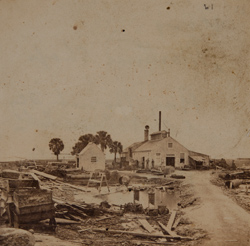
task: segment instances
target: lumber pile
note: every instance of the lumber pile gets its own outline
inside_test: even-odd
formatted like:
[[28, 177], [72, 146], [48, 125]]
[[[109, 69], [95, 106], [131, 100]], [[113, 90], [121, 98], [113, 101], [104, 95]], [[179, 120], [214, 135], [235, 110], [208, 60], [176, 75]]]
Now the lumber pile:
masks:
[[123, 212], [122, 210], [115, 210], [111, 208], [106, 208], [100, 205], [101, 206], [94, 204], [81, 203], [63, 202], [65, 203], [56, 204], [55, 209], [56, 207], [56, 217], [59, 218], [70, 219], [76, 221], [82, 221], [87, 218], [90, 217], [95, 216], [99, 216], [104, 214], [108, 214], [116, 216], [120, 216], [124, 213]]

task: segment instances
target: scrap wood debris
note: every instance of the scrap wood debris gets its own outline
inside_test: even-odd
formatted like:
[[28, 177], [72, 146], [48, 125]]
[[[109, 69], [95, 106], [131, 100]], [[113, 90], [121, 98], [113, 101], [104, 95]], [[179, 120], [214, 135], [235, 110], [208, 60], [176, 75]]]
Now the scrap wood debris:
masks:
[[[181, 215], [179, 212], [169, 211], [168, 208], [144, 209], [140, 203], [128, 203], [122, 206], [115, 206], [104, 201], [99, 204], [95, 203], [78, 202], [74, 200], [74, 192], [77, 191], [86, 195], [86, 187], [74, 185], [61, 181], [55, 176], [41, 172], [37, 172], [32, 173], [33, 179], [39, 183], [39, 187], [52, 191], [52, 197], [54, 204], [55, 216], [57, 224], [56, 236], [63, 239], [71, 240], [75, 239], [71, 235], [78, 236], [86, 241], [95, 238], [95, 243], [100, 241], [100, 245], [116, 245], [119, 243], [128, 243], [128, 245], [138, 245], [139, 241], [143, 245], [153, 244], [158, 245], [169, 245], [174, 244], [179, 241], [193, 240], [187, 235], [177, 234], [174, 230], [180, 225], [182, 225]], [[175, 180], [166, 181], [161, 179], [160, 186], [152, 185], [157, 189], [163, 190], [178, 189], [181, 181]], [[122, 234], [122, 240], [118, 239]], [[140, 188], [146, 190], [144, 186]], [[132, 186], [131, 190], [135, 189]], [[157, 183], [155, 179], [153, 182]], [[43, 222], [49, 222], [48, 220]]]
[[210, 181], [215, 185], [220, 186], [225, 194], [235, 201], [242, 207], [246, 210], [250, 212], [250, 172], [249, 170], [237, 171], [227, 171], [219, 170], [221, 171], [216, 170], [218, 171], [212, 173]]

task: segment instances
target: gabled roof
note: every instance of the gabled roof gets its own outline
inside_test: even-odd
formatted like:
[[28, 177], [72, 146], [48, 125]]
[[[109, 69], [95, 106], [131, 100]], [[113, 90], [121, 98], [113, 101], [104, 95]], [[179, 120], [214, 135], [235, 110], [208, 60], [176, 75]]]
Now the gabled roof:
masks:
[[104, 154], [102, 151], [95, 143], [89, 142], [88, 145], [77, 155], [82, 155], [89, 151], [89, 150], [94, 148], [98, 151], [103, 153]]
[[156, 140], [150, 140], [146, 142], [135, 150], [135, 152], [143, 152], [147, 151], [147, 152], [152, 150], [153, 146], [163, 140], [165, 139], [158, 139]]
[[208, 157], [210, 156], [202, 153], [191, 151], [189, 149], [189, 155], [192, 156], [199, 156]]
[[[197, 156], [200, 156], [204, 158], [209, 158], [209, 155], [204, 154], [192, 151], [191, 151], [181, 144], [176, 140], [170, 136], [166, 137], [164, 137], [160, 139], [151, 140], [140, 142], [133, 143], [133, 144], [126, 148], [123, 152], [124, 153], [128, 152], [130, 147], [132, 150], [132, 152], [149, 152], [154, 148], [156, 144], [161, 143], [161, 142], [164, 143], [164, 141], [170, 142], [174, 142], [173, 143], [183, 147], [184, 148], [188, 151], [190, 156], [195, 156], [194, 158], [200, 159], [201, 158]], [[151, 134], [149, 135], [155, 135], [159, 134], [168, 133], [164, 130], [162, 131], [155, 132]]]
[[132, 151], [136, 151], [134, 150], [136, 149], [146, 142], [148, 141], [143, 141], [141, 142], [136, 142], [132, 144], [126, 148], [124, 149], [123, 153], [124, 153], [128, 152], [131, 147]]
[[190, 158], [198, 162], [202, 162], [206, 159], [204, 157], [200, 156], [190, 156]]
[[181, 144], [177, 141], [171, 137], [167, 137], [165, 138], [153, 140], [151, 140], [146, 142], [134, 151], [137, 152], [148, 152], [152, 150], [155, 145], [161, 142], [168, 141], [169, 143], [169, 141], [174, 143], [175, 144], [177, 143], [178, 144], [184, 148], [188, 150], [187, 148], [186, 148]]

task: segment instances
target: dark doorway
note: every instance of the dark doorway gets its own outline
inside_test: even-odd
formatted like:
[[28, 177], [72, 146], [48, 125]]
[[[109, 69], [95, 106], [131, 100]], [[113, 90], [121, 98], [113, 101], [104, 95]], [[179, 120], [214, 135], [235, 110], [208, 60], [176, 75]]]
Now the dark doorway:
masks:
[[166, 157], [166, 164], [167, 166], [171, 166], [175, 167], [175, 157]]
[[79, 168], [79, 157], [77, 157], [77, 166], [75, 167]]
[[142, 157], [142, 169], [145, 169], [145, 157]]

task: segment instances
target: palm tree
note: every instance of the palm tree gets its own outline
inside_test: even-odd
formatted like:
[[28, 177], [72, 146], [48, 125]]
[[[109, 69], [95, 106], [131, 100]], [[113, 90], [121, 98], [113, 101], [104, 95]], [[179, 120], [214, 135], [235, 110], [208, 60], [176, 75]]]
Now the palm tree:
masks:
[[110, 135], [105, 131], [98, 131], [96, 137], [96, 143], [99, 144], [100, 144], [101, 148], [102, 151], [104, 152], [107, 147], [111, 147], [112, 145], [112, 140]]
[[118, 152], [120, 156], [120, 160], [121, 159], [121, 155], [123, 151], [123, 146], [119, 141], [118, 146]]
[[54, 138], [50, 140], [49, 145], [49, 149], [53, 151], [52, 152], [57, 156], [57, 160], [58, 162], [58, 157], [60, 153], [64, 148], [64, 144], [62, 140], [59, 138]]
[[118, 141], [114, 141], [112, 145], [110, 146], [111, 148], [110, 149], [110, 153], [114, 153], [114, 161], [116, 164], [116, 155], [118, 151]]
[[80, 136], [77, 143], [72, 147], [73, 151], [70, 153], [73, 155], [78, 154], [87, 146], [89, 142], [92, 142], [97, 144], [97, 140], [95, 136], [92, 134], [86, 134], [81, 136]]
[[97, 143], [97, 141], [96, 137], [92, 134], [84, 134], [86, 135], [81, 135], [83, 136], [79, 137], [79, 141], [85, 143], [89, 144], [88, 143], [90, 142]]
[[122, 150], [123, 152], [123, 147], [121, 143], [117, 141], [115, 141], [111, 144], [110, 149], [110, 153], [114, 153], [114, 161], [116, 164], [116, 156], [118, 152], [121, 156]]

